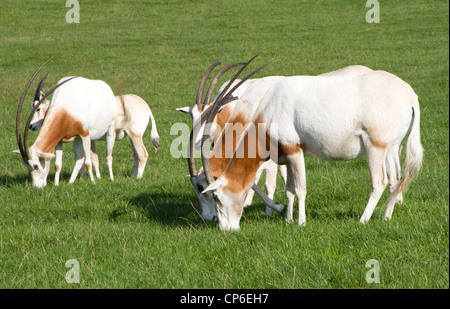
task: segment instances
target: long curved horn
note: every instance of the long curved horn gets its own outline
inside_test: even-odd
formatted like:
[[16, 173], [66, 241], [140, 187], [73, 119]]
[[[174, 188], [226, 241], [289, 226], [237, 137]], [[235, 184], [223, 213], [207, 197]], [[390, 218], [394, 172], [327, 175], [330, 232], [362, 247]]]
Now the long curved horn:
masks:
[[195, 143], [194, 145], [195, 138], [194, 140], [193, 134], [194, 130], [192, 130], [190, 134], [189, 141], [189, 147], [188, 162], [188, 166], [191, 179], [198, 176], [198, 172], [195, 165], [194, 153]]
[[19, 102], [16, 117], [16, 137], [20, 153], [25, 164], [27, 163], [28, 159], [27, 153], [24, 150], [23, 145], [21, 140], [20, 127], [20, 119], [22, 107], [26, 95], [31, 85], [31, 84], [37, 75], [42, 69], [53, 57], [51, 57], [42, 64], [35, 72], [29, 80], [22, 94], [22, 96]]
[[216, 100], [216, 101], [220, 102], [225, 95], [225, 94], [229, 96], [232, 93], [244, 82], [249, 78], [254, 75], [257, 71], [253, 72], [252, 74], [248, 76], [244, 79], [239, 82], [235, 87], [233, 87], [232, 91], [228, 92], [227, 93], [228, 90], [237, 78], [243, 71], [258, 55], [253, 56], [248, 62], [245, 63], [242, 67], [235, 75], [230, 81], [227, 85], [223, 90]]
[[77, 77], [75, 76], [70, 78], [69, 78], [51, 88], [48, 92], [44, 94], [44, 95], [38, 102], [34, 107], [29, 116], [25, 126], [24, 136], [23, 141], [24, 151], [28, 158], [29, 158], [28, 136], [29, 129], [31, 121], [36, 111], [46, 98], [51, 94], [58, 88], [67, 82]]
[[219, 96], [216, 100], [212, 107], [207, 119], [202, 139], [202, 144], [201, 148], [202, 152], [202, 162], [207, 183], [210, 185], [214, 180], [214, 176], [212, 175], [209, 158], [209, 152], [206, 157], [203, 151], [205, 141], [209, 139], [211, 124], [220, 108], [230, 97], [233, 92], [241, 85], [247, 80], [262, 69], [272, 62], [271, 61], [260, 67], [248, 75], [233, 87], [230, 91], [226, 92], [230, 86], [239, 75], [248, 65], [256, 56], [251, 59], [238, 71], [230, 82], [224, 90]]
[[245, 63], [235, 63], [237, 64], [232, 64], [225, 67], [220, 70], [219, 71], [214, 77], [210, 85], [208, 90], [203, 104], [205, 105], [209, 105], [211, 104], [211, 100], [212, 94], [215, 88], [218, 81], [223, 74], [234, 67], [241, 66], [245, 65]]
[[34, 102], [38, 101], [40, 97], [40, 93], [42, 90], [44, 82], [49, 72], [48, 70], [42, 77], [40, 80], [35, 92], [34, 98]]
[[219, 110], [222, 106], [239, 98], [236, 97], [231, 97], [231, 94], [241, 85], [252, 76], [264, 67], [270, 63], [270, 62], [263, 66], [258, 69], [250, 74], [242, 80], [229, 91], [228, 90], [237, 78], [248, 65], [252, 61], [259, 55], [255, 55], [255, 56], [251, 58], [248, 62], [244, 63], [243, 62], [243, 66], [235, 75], [229, 82], [220, 94], [216, 99], [214, 105], [214, 109], [212, 108], [208, 109], [206, 113], [202, 113], [201, 118], [201, 124], [205, 123], [209, 116], [214, 112], [214, 116], [211, 121], [212, 121]]
[[209, 76], [216, 66], [220, 65], [222, 63], [220, 62], [216, 62], [212, 64], [205, 73], [202, 79], [199, 87], [197, 93], [196, 100], [196, 104], [199, 110], [199, 111], [203, 110], [202, 102], [204, 90], [207, 80]]
[[[210, 113], [202, 113], [201, 121], [193, 125], [189, 140], [189, 144], [188, 165], [191, 178], [198, 176], [198, 172], [195, 166], [194, 152], [196, 136], [194, 136], [194, 132], [197, 132], [196, 126], [200, 126], [204, 123], [206, 115]], [[225, 67], [220, 70], [215, 76], [212, 81], [209, 87], [207, 94], [203, 103], [203, 105], [208, 105], [210, 101], [213, 91], [220, 77], [227, 71], [235, 67], [245, 65], [245, 63], [237, 63]], [[202, 80], [201, 85], [199, 89], [199, 93], [197, 95], [197, 101], [200, 95], [200, 104], [203, 92], [206, 81], [212, 71], [220, 62], [216, 62], [211, 66], [205, 74]]]
[[[200, 85], [197, 92], [196, 99], [196, 104], [199, 111], [203, 110], [202, 102], [204, 90], [207, 80], [214, 68], [221, 64], [221, 62], [215, 62], [209, 67], [202, 78]], [[198, 172], [195, 166], [194, 154], [195, 144], [195, 137], [193, 136], [194, 128], [195, 124], [193, 122], [193, 128], [190, 135], [189, 143], [188, 164], [190, 175], [192, 180], [193, 177], [197, 177]]]

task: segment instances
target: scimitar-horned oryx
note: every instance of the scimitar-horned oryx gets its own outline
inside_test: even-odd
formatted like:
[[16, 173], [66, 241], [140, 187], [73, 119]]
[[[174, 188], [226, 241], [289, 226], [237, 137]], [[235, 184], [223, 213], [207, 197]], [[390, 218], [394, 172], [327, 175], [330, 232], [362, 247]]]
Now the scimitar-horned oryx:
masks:
[[[116, 141], [121, 140], [126, 135], [130, 137], [134, 159], [134, 163], [132, 177], [142, 178], [148, 157], [148, 153], [143, 142], [143, 136], [150, 120], [152, 124], [150, 135], [155, 152], [157, 151], [159, 144], [159, 135], [157, 131], [156, 123], [151, 110], [146, 102], [139, 96], [132, 94], [120, 95], [115, 97], [117, 105], [118, 115], [116, 121]], [[42, 124], [50, 104], [50, 100], [45, 100], [36, 111], [30, 123], [30, 129], [35, 130], [39, 129]], [[62, 166], [62, 141], [55, 147], [55, 185], [58, 185]], [[91, 157], [93, 165], [97, 178], [101, 178], [99, 166], [98, 155], [96, 150], [95, 141], [91, 141]], [[39, 101], [43, 94], [42, 90], [43, 78], [36, 89], [32, 110]]]
[[[214, 118], [210, 130], [210, 142], [215, 142], [223, 131], [227, 125], [246, 125], [245, 119], [236, 117], [230, 123], [229, 121], [232, 114], [240, 112], [234, 108], [243, 95], [254, 100], [260, 99], [271, 86], [283, 78], [285, 76], [270, 76], [265, 78], [255, 79], [250, 79], [243, 82], [231, 95], [238, 100], [234, 100], [221, 106], [217, 114]], [[225, 82], [221, 87], [214, 101], [211, 102], [212, 92], [219, 79], [226, 68], [225, 68], [213, 78], [204, 101], [198, 100], [202, 95], [197, 94], [197, 104], [193, 106], [178, 108], [177, 110], [191, 115], [193, 120], [193, 128], [197, 128], [198, 132], [194, 131], [195, 141], [195, 148], [200, 149], [203, 132], [205, 125], [198, 124], [203, 120], [202, 115], [206, 115], [212, 104], [227, 86], [233, 87], [242, 80], [237, 79], [229, 86], [230, 81]], [[257, 184], [262, 171], [266, 170], [265, 188], [266, 186], [267, 197], [262, 196], [266, 206], [265, 212], [267, 216], [271, 216], [271, 211], [274, 206], [273, 198], [276, 187], [277, 165], [271, 159], [260, 166], [257, 172], [255, 180], [255, 186]], [[214, 201], [208, 194], [201, 194], [202, 188], [206, 188], [207, 184], [203, 174], [203, 170], [201, 168], [196, 178], [196, 186], [193, 185], [199, 203], [205, 220], [209, 220], [216, 215]], [[371, 69], [360, 65], [351, 65], [335, 71], [321, 74], [320, 76], [328, 76], [358, 74], [371, 71]], [[250, 206], [255, 190], [249, 190], [244, 201], [244, 206]], [[217, 167], [226, 167], [229, 158], [215, 158], [216, 162], [225, 162], [221, 164], [211, 164]], [[238, 109], [253, 109], [245, 111], [248, 114], [254, 112], [255, 105], [250, 105], [240, 104]], [[219, 64], [215, 63], [206, 72], [202, 80], [201, 87], [205, 85], [205, 79], [207, 79], [212, 68]], [[286, 182], [286, 169], [285, 165], [280, 165], [279, 168], [284, 182]], [[238, 132], [235, 132], [237, 140], [239, 137]], [[200, 87], [199, 92], [204, 89]], [[232, 64], [230, 68], [235, 67]], [[282, 210], [279, 206], [277, 209]]]
[[[294, 200], [297, 195], [299, 208], [299, 225], [304, 225], [306, 221], [305, 211], [306, 179], [304, 156], [312, 155], [325, 160], [349, 160], [367, 155], [372, 188], [368, 203], [360, 220], [363, 223], [369, 220], [378, 201], [388, 183], [390, 184], [390, 193], [384, 217], [390, 219], [395, 205], [412, 180], [419, 172], [423, 156], [423, 151], [420, 141], [420, 111], [417, 96], [409, 85], [396, 76], [383, 71], [374, 71], [361, 74], [340, 76], [300, 76], [283, 78], [267, 91], [262, 100], [240, 100], [237, 104], [254, 104], [256, 112], [250, 114], [238, 113], [233, 116], [248, 119], [249, 123], [223, 173], [211, 169], [209, 155], [205, 151], [208, 147], [202, 147], [202, 161], [206, 179], [209, 185], [202, 193], [210, 193], [215, 200], [220, 228], [229, 230], [238, 229], [243, 209], [243, 199], [246, 192], [252, 187], [258, 167], [270, 158], [280, 164], [287, 164], [287, 172], [286, 194], [288, 202], [287, 209], [287, 221], [292, 221]], [[203, 142], [208, 140], [210, 124], [214, 118], [222, 102], [230, 99], [228, 94], [217, 100], [207, 118]], [[403, 176], [401, 172], [399, 154], [402, 142], [406, 139], [406, 160]], [[257, 153], [252, 158], [249, 153]]]
[[[81, 151], [75, 152], [76, 158], [76, 163], [71, 179], [76, 177], [84, 161], [85, 166], [89, 173], [91, 180], [95, 183], [92, 171], [91, 151], [90, 150], [91, 140], [106, 138], [107, 162], [111, 179], [113, 179], [112, 166], [112, 151], [116, 133], [115, 129], [117, 114], [117, 106], [115, 97], [111, 89], [105, 82], [85, 79], [80, 77], [72, 77], [63, 79], [40, 99], [30, 114], [26, 123], [22, 142], [20, 130], [20, 119], [23, 102], [31, 84], [37, 75], [52, 58], [50, 58], [39, 67], [30, 79], [25, 88], [19, 103], [16, 118], [16, 136], [21, 157], [29, 172], [33, 186], [40, 187], [46, 186], [50, 165], [50, 159], [54, 157], [55, 147], [61, 141], [72, 141], [78, 145], [73, 148]], [[50, 105], [40, 131], [32, 147], [28, 147], [28, 134], [30, 124], [35, 112], [50, 93], [53, 93]]]

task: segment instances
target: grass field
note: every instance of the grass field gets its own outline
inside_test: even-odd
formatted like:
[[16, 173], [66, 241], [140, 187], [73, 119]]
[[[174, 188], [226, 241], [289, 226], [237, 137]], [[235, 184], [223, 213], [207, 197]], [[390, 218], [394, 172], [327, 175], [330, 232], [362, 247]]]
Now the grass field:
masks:
[[[0, 288], [391, 288], [449, 288], [449, 1], [380, 1], [380, 23], [367, 24], [365, 1], [179, 1], [80, 1], [80, 23], [67, 24], [64, 1], [38, 0], [19, 1], [1, 0], [0, 5], [0, 242]], [[216, 223], [204, 223], [195, 208], [196, 200], [189, 181], [186, 160], [170, 156], [170, 145], [177, 136], [170, 135], [171, 125], [180, 122], [190, 123], [188, 116], [176, 112], [175, 108], [193, 104], [200, 79], [210, 64], [217, 61], [227, 64], [247, 60], [259, 53], [254, 67], [274, 59], [258, 76], [279, 75], [315, 75], [353, 64], [389, 71], [409, 83], [418, 95], [421, 106], [421, 130], [425, 156], [421, 173], [404, 196], [404, 204], [396, 207], [391, 222], [382, 221], [388, 189], [384, 194], [370, 222], [364, 225], [358, 222], [371, 191], [366, 158], [348, 162], [327, 162], [306, 158], [308, 193], [306, 201], [307, 226], [288, 225], [280, 214], [266, 220], [262, 202], [255, 197], [253, 206], [245, 209], [240, 232], [220, 232]], [[150, 154], [143, 180], [130, 179], [133, 165], [130, 143], [126, 140], [116, 143], [114, 150], [114, 183], [107, 176], [104, 143], [98, 142], [103, 177], [93, 186], [87, 176], [69, 186], [68, 181], [74, 162], [71, 146], [66, 143], [61, 185], [54, 186], [52, 169], [46, 189], [31, 188], [26, 168], [15, 153], [15, 113], [22, 90], [34, 70], [51, 55], [55, 57], [48, 65], [47, 89], [62, 77], [74, 75], [103, 80], [113, 87], [121, 79], [124, 93], [135, 93], [147, 101], [156, 118], [161, 144], [157, 154], [152, 153], [149, 130], [144, 138]], [[380, 283], [366, 283], [366, 262], [372, 259], [379, 261]], [[66, 261], [76, 259], [80, 266], [80, 283], [66, 282]], [[284, 189], [279, 178], [276, 199], [285, 203]]]

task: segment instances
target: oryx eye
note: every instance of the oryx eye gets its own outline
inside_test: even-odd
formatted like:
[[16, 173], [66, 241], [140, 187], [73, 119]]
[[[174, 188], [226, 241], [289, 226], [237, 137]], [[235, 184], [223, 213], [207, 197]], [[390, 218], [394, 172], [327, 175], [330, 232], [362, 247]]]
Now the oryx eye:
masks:
[[197, 184], [197, 188], [200, 193], [203, 192], [204, 188], [205, 189], [201, 184]]
[[218, 203], [220, 203], [220, 200], [218, 196], [214, 191], [212, 194], [212, 198]]

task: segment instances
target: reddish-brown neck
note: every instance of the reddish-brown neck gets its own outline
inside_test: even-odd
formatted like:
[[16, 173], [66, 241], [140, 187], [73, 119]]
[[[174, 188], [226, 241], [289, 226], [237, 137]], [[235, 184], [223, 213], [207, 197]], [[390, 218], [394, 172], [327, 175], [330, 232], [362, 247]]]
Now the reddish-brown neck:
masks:
[[44, 123], [38, 136], [34, 144], [35, 149], [37, 149], [42, 152], [49, 153], [53, 153], [57, 144], [63, 139], [69, 139], [75, 136], [80, 136], [84, 137], [89, 135], [89, 131], [83, 128], [83, 124], [64, 110], [60, 109], [51, 113]]
[[[222, 175], [227, 181], [227, 186], [223, 189], [227, 189], [232, 192], [237, 193], [242, 192], [251, 187], [254, 181], [257, 171], [263, 162], [267, 161], [269, 157], [261, 153], [263, 150], [268, 151], [270, 147], [270, 138], [265, 130], [263, 133], [261, 125], [264, 122], [261, 116], [256, 118], [252, 125], [247, 128], [241, 141], [235, 151], [232, 158]], [[266, 137], [265, 141], [260, 137], [264, 135]]]

